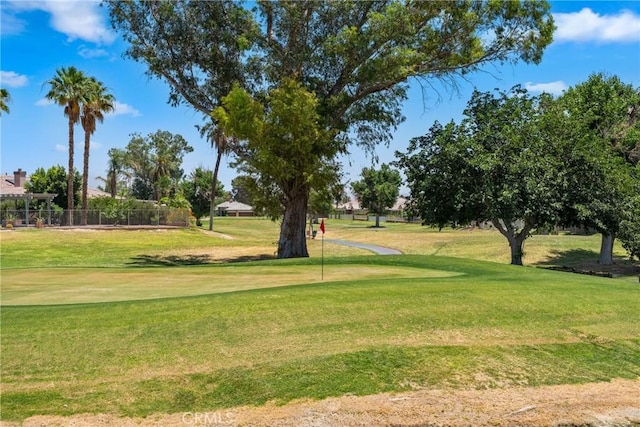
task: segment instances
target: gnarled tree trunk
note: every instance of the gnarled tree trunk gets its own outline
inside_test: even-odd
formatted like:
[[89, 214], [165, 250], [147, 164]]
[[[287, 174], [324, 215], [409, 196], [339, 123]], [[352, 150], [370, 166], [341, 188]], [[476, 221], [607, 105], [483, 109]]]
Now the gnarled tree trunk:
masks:
[[286, 258], [293, 258], [308, 257], [305, 232], [306, 228], [306, 220], [309, 192], [303, 189], [299, 189], [290, 195], [285, 202], [285, 208], [281, 226], [281, 230], [278, 245], [277, 257], [281, 259]]

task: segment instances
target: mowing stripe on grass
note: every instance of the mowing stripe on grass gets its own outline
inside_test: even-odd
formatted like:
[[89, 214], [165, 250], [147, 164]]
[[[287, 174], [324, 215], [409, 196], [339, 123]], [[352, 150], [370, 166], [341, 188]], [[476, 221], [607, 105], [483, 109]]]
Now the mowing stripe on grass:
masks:
[[[322, 282], [180, 298], [86, 304], [35, 306], [3, 306], [1, 311], [2, 419], [19, 420], [34, 414], [111, 413], [146, 415], [158, 412], [192, 411], [291, 399], [406, 390], [413, 387], [507, 387], [513, 385], [561, 384], [638, 377], [640, 286], [616, 280], [450, 258], [415, 256], [356, 256], [327, 260], [326, 268], [358, 272], [390, 268], [419, 272], [433, 270], [458, 273], [447, 277], [379, 277]], [[158, 274], [180, 273], [185, 279], [199, 271], [209, 277], [218, 269], [237, 267], [240, 273], [252, 274], [266, 268], [275, 272], [271, 279], [292, 271], [320, 270], [319, 260], [286, 260], [224, 266], [156, 268]], [[146, 269], [131, 267], [130, 273]]]
[[[35, 305], [68, 304], [152, 299], [220, 293], [321, 282], [321, 277], [317, 267], [312, 264], [308, 265], [226, 266], [201, 266], [162, 268], [89, 268], [23, 269], [5, 270], [2, 274], [1, 305], [5, 306], [14, 305]], [[324, 276], [325, 283], [333, 281], [414, 278], [424, 279], [449, 277], [461, 274], [441, 270], [389, 265], [382, 266], [349, 264], [334, 268], [327, 266]]]

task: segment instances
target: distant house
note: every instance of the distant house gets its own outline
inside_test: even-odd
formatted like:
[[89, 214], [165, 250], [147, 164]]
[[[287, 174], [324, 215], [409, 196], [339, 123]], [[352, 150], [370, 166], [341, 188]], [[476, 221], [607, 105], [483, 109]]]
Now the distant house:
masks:
[[241, 202], [233, 201], [227, 201], [216, 206], [217, 211], [219, 216], [247, 217], [251, 217], [255, 216], [254, 208]]
[[[25, 171], [19, 169], [12, 175], [0, 175], [0, 201], [13, 201], [16, 207], [15, 210], [17, 224], [29, 224], [33, 213], [30, 213], [29, 207], [31, 200], [42, 200], [46, 201], [47, 208], [46, 212], [47, 216], [47, 223], [51, 225], [51, 201], [58, 195], [47, 193], [28, 193], [24, 187], [25, 183], [29, 180]], [[17, 210], [17, 201], [25, 201], [22, 212]]]
[[405, 197], [400, 196], [396, 201], [396, 203], [389, 210], [389, 212], [394, 214], [397, 215], [402, 215], [405, 210], [407, 209], [407, 205], [408, 201]]
[[358, 200], [354, 198], [344, 203], [339, 204], [336, 206], [336, 210], [340, 211], [344, 211], [345, 214], [350, 215], [354, 214], [354, 211], [359, 211], [363, 210], [360, 206]]
[[[360, 220], [369, 221], [369, 214], [367, 209], [360, 206], [359, 201], [355, 198], [336, 206], [335, 211], [336, 218], [341, 218], [341, 215], [345, 215], [349, 216], [354, 220]], [[401, 196], [399, 197], [391, 208], [387, 210], [387, 215], [380, 218], [383, 221], [388, 221], [403, 222], [407, 220], [404, 217], [404, 212], [407, 206], [407, 199]]]
[[[33, 216], [37, 213], [30, 210], [29, 204], [33, 200], [42, 200], [46, 202], [46, 215], [47, 223], [51, 225], [51, 202], [58, 194], [44, 193], [30, 193], [26, 191], [25, 185], [30, 179], [26, 172], [20, 168], [11, 175], [0, 175], [0, 201], [14, 201], [16, 205], [15, 215], [19, 217], [18, 221], [22, 223], [27, 224], [34, 222]], [[88, 198], [104, 196], [110, 196], [109, 193], [93, 188], [88, 188]], [[25, 201], [24, 207], [19, 212], [17, 209], [17, 201]]]
[[25, 193], [24, 185], [28, 180], [25, 171], [19, 169], [12, 175], [0, 175], [0, 194], [8, 196], [9, 195], [21, 195]]
[[[26, 192], [25, 185], [30, 179], [26, 172], [19, 168], [13, 175], [0, 175], [0, 195], [2, 195], [4, 200], [10, 198], [23, 200], [27, 198], [36, 199], [36, 197], [29, 197], [34, 195]], [[110, 194], [104, 191], [94, 188], [89, 187], [87, 191], [88, 198], [103, 197], [110, 197]]]

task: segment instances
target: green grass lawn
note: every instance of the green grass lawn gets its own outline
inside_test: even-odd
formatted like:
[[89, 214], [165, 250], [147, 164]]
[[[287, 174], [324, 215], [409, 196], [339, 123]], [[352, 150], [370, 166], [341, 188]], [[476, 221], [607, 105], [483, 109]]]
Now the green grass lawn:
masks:
[[[640, 286], [635, 282], [511, 266], [501, 263], [433, 255], [373, 256], [362, 250], [325, 251], [325, 281], [319, 281], [320, 259], [314, 255], [311, 259], [218, 264], [224, 252], [239, 261], [272, 246], [278, 225], [265, 221], [235, 223], [230, 219], [216, 223], [216, 229], [234, 239], [218, 237], [195, 230], [98, 233], [42, 230], [2, 232], [2, 308], [1, 312], [2, 420], [21, 420], [36, 414], [112, 413], [135, 416], [186, 411], [202, 411], [299, 399], [427, 388], [482, 388], [577, 383], [640, 377]], [[390, 227], [375, 233], [350, 222], [331, 222], [326, 237], [376, 242], [406, 241], [405, 253], [417, 252], [420, 232], [427, 246], [446, 235], [419, 228]], [[473, 238], [491, 239], [495, 236], [473, 232], [461, 242], [442, 244], [440, 251], [472, 251], [461, 247], [475, 247], [475, 259], [487, 256]], [[560, 250], [584, 255], [574, 240], [555, 235], [564, 246]], [[133, 301], [101, 302], [99, 288], [110, 289], [110, 299], [157, 298]], [[319, 254], [321, 240], [309, 242], [312, 255]], [[71, 305], [60, 305], [67, 292]], [[254, 238], [247, 225], [261, 232]], [[207, 295], [173, 297], [195, 293]]]

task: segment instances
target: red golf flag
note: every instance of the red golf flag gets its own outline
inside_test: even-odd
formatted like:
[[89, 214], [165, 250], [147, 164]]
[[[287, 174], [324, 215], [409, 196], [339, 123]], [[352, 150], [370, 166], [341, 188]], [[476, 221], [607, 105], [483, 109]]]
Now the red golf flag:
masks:
[[325, 232], [325, 224], [324, 219], [322, 219], [320, 225], [320, 229], [324, 235]]

